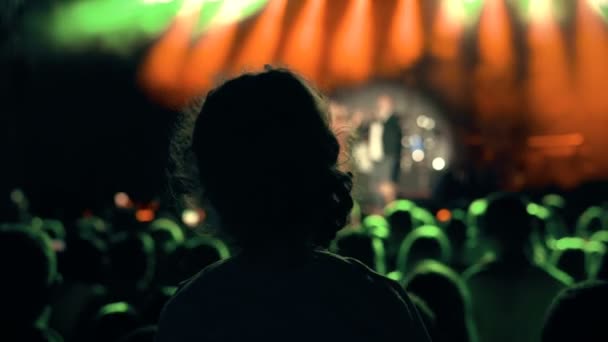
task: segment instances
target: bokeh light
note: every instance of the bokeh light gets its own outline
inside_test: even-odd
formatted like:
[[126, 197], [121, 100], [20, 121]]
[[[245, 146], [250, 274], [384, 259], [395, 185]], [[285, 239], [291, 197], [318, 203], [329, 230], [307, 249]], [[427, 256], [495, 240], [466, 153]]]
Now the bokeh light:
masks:
[[438, 157], [433, 159], [432, 164], [433, 169], [437, 171], [440, 171], [444, 169], [446, 165], [446, 162], [444, 158]]
[[415, 162], [419, 162], [423, 161], [425, 157], [425, 153], [424, 151], [420, 149], [417, 149], [412, 152], [412, 158]]

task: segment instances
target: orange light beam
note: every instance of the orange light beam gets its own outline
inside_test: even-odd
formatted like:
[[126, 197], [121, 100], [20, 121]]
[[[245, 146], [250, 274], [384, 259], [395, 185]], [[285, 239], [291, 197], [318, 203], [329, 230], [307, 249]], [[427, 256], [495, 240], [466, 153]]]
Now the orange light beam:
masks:
[[175, 20], [159, 41], [152, 47], [141, 65], [138, 76], [139, 80], [144, 88], [148, 90], [161, 101], [172, 104], [173, 100], [171, 95], [179, 88], [179, 78], [184, 61], [188, 53], [191, 37], [199, 17], [203, 1], [186, 1]]
[[309, 80], [315, 82], [319, 80], [324, 34], [324, 24], [326, 12], [326, 0], [307, 0], [305, 6], [298, 15], [290, 32], [289, 32], [286, 46], [281, 58], [285, 64]]
[[569, 114], [573, 104], [572, 99], [571, 83], [564, 39], [552, 11], [552, 0], [532, 0], [530, 7], [531, 21], [528, 33], [528, 43], [530, 53], [528, 99], [533, 113], [542, 114], [547, 120], [540, 120], [544, 122], [552, 122], [558, 115]]
[[580, 103], [586, 113], [590, 113], [598, 117], [608, 118], [608, 102], [606, 99], [606, 90], [608, 87], [608, 58], [608, 33], [606, 26], [599, 14], [594, 11], [587, 0], [579, 0], [578, 4], [576, 26], [576, 82]]
[[388, 44], [387, 63], [390, 67], [400, 70], [411, 65], [417, 61], [423, 53], [424, 45], [423, 30], [421, 17], [420, 0], [399, 0], [391, 23], [389, 40]]
[[374, 50], [372, 46], [373, 30], [371, 0], [350, 0], [350, 5], [339, 26], [335, 35], [329, 58], [329, 70], [333, 77], [340, 82], [359, 82], [367, 80], [372, 73], [373, 63], [373, 54]]
[[183, 67], [181, 77], [181, 96], [188, 99], [203, 95], [205, 91], [211, 88], [219, 76], [219, 72], [224, 68], [232, 47], [234, 39], [236, 35], [237, 25], [233, 23], [213, 28], [202, 36], [191, 51], [186, 60]]
[[483, 64], [495, 70], [504, 71], [509, 71], [515, 64], [514, 49], [512, 44], [513, 34], [510, 26], [508, 11], [504, 0], [487, 0], [483, 9], [479, 26], [479, 39], [478, 44], [480, 57]]
[[460, 1], [446, 0], [442, 0], [436, 17], [432, 25], [431, 42], [431, 51], [433, 55], [443, 59], [454, 59], [458, 57], [460, 50], [460, 43], [464, 30], [464, 24], [466, 17], [465, 11]]
[[233, 65], [233, 71], [240, 71], [259, 68], [266, 64], [273, 63], [281, 37], [282, 23], [287, 3], [287, 0], [272, 0], [260, 15], [238, 54]]

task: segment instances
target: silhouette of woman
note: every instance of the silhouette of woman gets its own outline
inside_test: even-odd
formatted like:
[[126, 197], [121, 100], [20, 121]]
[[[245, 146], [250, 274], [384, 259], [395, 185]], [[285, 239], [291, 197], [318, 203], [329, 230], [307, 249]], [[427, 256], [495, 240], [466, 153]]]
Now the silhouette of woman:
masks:
[[376, 273], [357, 261], [330, 254], [325, 249], [345, 223], [353, 204], [351, 196], [352, 176], [337, 169], [340, 146], [331, 130], [325, 100], [299, 77], [285, 69], [268, 69], [260, 73], [243, 75], [228, 81], [208, 94], [193, 128], [191, 147], [203, 197], [213, 208], [221, 220], [219, 231], [230, 238], [241, 251], [232, 257], [207, 267], [187, 282], [166, 305], [160, 318], [157, 341], [368, 341], [429, 341], [426, 330], [413, 304], [398, 284]]

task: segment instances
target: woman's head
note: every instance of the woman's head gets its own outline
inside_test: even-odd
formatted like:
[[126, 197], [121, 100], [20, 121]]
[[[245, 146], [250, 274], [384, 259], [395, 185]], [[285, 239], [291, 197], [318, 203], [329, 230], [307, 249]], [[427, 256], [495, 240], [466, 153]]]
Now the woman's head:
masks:
[[277, 247], [304, 247], [328, 244], [338, 230], [345, 224], [352, 205], [350, 193], [352, 185], [351, 177], [336, 168], [340, 146], [330, 127], [326, 104], [321, 96], [296, 75], [284, 69], [271, 69], [260, 73], [243, 75], [226, 82], [209, 93], [196, 120], [192, 140], [192, 147], [204, 199], [209, 202], [221, 217], [221, 230], [243, 248], [256, 251]]

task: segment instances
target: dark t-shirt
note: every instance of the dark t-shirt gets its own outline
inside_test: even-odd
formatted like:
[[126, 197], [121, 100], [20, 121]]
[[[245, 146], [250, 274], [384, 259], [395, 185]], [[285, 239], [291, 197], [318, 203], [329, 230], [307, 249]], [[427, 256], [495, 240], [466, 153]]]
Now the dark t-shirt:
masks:
[[241, 256], [234, 257], [207, 267], [185, 285], [169, 302], [164, 309], [159, 322], [158, 342], [201, 341], [414, 341], [429, 341], [425, 328], [413, 304], [398, 284], [374, 272], [356, 260], [340, 257], [327, 252], [312, 252], [305, 260], [290, 264], [279, 258], [257, 261]]

